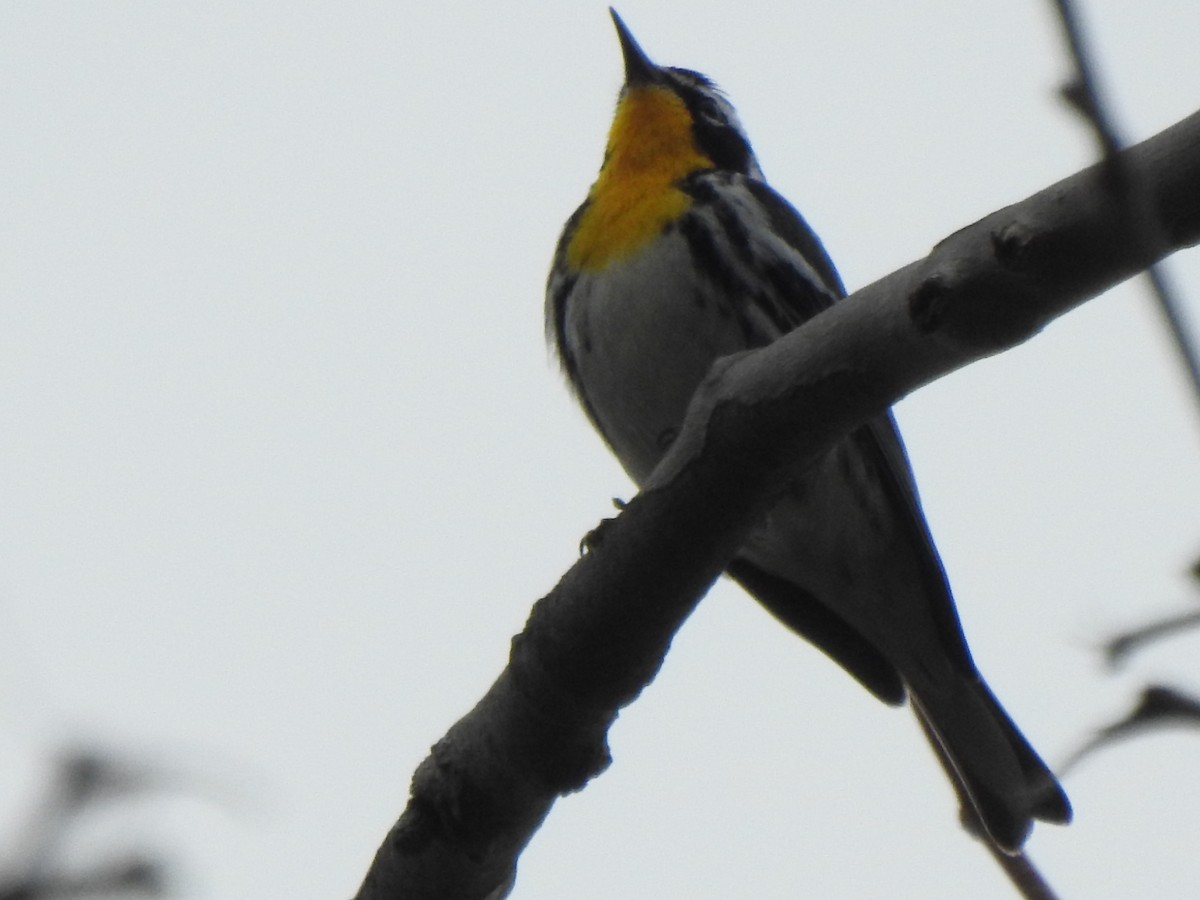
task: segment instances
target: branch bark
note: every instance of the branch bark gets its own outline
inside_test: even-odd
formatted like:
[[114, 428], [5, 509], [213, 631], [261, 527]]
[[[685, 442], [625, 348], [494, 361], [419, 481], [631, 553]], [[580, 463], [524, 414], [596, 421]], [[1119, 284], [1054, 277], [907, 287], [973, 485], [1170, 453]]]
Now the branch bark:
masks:
[[533, 609], [525, 630], [513, 639], [509, 664], [482, 700], [441, 739], [413, 776], [410, 803], [381, 846], [357, 896], [360, 900], [503, 897], [513, 885], [517, 858], [559, 795], [579, 790], [610, 763], [605, 737], [620, 708], [632, 702], [658, 671], [673, 636], [791, 476], [817, 459], [852, 428], [925, 383], [1030, 338], [1051, 320], [1176, 250], [1200, 242], [1200, 112], [1122, 154], [1123, 162], [1145, 188], [1163, 229], [1154, 245], [1133, 234], [1096, 165], [947, 237], [926, 257], [857, 292], [767, 348], [719, 361], [694, 398], [680, 435], [641, 493], [589, 538], [589, 551]]

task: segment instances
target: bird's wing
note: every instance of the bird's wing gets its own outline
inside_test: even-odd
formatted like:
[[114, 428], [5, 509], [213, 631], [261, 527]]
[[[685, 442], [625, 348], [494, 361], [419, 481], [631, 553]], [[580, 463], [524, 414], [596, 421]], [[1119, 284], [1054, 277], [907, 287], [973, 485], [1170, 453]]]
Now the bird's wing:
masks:
[[891, 412], [874, 418], [851, 436], [866, 453], [875, 458], [880, 482], [885, 489], [893, 507], [903, 516], [904, 531], [911, 543], [913, 552], [919, 563], [930, 615], [938, 630], [943, 648], [957, 668], [966, 676], [974, 676], [975, 670], [942, 564], [933, 542], [919, 499], [919, 495], [903, 443]]
[[889, 706], [902, 704], [906, 697], [906, 689], [897, 669], [875, 645], [836, 613], [797, 584], [764, 571], [746, 559], [737, 557], [727, 567], [727, 573], [788, 628], [799, 634], [831, 658], [868, 690]]
[[[920, 507], [916, 486], [900, 436], [890, 411], [865, 424], [850, 436], [874, 465], [880, 482], [901, 518], [920, 568], [931, 615], [951, 659], [966, 673], [974, 670], [946, 578]], [[755, 569], [745, 560], [734, 560], [729, 573], [760, 599], [771, 612], [815, 643], [880, 698], [888, 702], [900, 702], [905, 693], [897, 671], [875, 645], [816, 600], [798, 588]], [[768, 218], [772, 233], [782, 239], [820, 280], [821, 285], [814, 285], [811, 278], [792, 284], [776, 280], [774, 303], [785, 311], [781, 318], [789, 329], [800, 325], [844, 296], [843, 283], [819, 239], [792, 205], [766, 184], [749, 178], [741, 178], [741, 185]]]

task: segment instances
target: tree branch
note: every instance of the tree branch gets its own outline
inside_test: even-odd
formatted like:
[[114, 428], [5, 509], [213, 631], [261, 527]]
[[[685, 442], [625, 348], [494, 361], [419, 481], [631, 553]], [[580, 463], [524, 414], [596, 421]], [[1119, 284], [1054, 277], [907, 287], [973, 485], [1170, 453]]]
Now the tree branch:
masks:
[[916, 388], [977, 359], [1008, 349], [1034, 335], [1050, 320], [1200, 238], [1200, 118], [1200, 112], [1120, 156], [1143, 186], [1161, 226], [1158, 242], [1135, 237], [1095, 166], [945, 238], [930, 255], [861, 290], [765, 349], [720, 360], [694, 398], [680, 435], [639, 496], [594, 534], [587, 553], [533, 609], [525, 630], [513, 640], [509, 665], [478, 705], [451, 728], [415, 772], [408, 807], [382, 844], [358, 894], [359, 900], [504, 897], [513, 882], [517, 857], [559, 795], [578, 790], [610, 763], [605, 737], [620, 708], [632, 702], [656, 674], [674, 634], [791, 476], [820, 457], [847, 432]]

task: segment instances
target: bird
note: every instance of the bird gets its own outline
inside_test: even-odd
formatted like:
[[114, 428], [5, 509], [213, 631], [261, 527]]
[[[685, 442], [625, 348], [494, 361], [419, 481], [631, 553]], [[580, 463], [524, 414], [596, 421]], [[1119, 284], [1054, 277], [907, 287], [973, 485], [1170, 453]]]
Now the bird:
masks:
[[[565, 223], [546, 282], [546, 334], [571, 390], [592, 423], [635, 483], [644, 483], [677, 434], [692, 395], [718, 358], [766, 346], [845, 297], [842, 281], [818, 237], [792, 205], [768, 185], [732, 104], [712, 80], [696, 71], [654, 64], [615, 10], [610, 9], [623, 56], [624, 76], [599, 173], [586, 198]], [[785, 626], [812, 642], [885, 704], [910, 703], [961, 795], [966, 797], [994, 847], [1018, 854], [1036, 820], [1066, 824], [1072, 808], [1058, 781], [991, 692], [973, 662], [942, 564], [923, 514], [913, 474], [890, 409], [859, 426], [792, 481], [725, 570]]]

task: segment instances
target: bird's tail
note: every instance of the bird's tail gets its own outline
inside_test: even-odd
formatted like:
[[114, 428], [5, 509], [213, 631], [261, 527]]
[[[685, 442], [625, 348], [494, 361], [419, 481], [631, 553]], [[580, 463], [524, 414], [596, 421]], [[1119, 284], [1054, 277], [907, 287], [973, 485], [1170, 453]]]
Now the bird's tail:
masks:
[[1071, 820], [1071, 806], [1055, 776], [1035, 752], [977, 673], [941, 680], [934, 686], [910, 687], [914, 708], [919, 719], [994, 843], [1008, 853], [1018, 853], [1035, 820], [1064, 824]]

